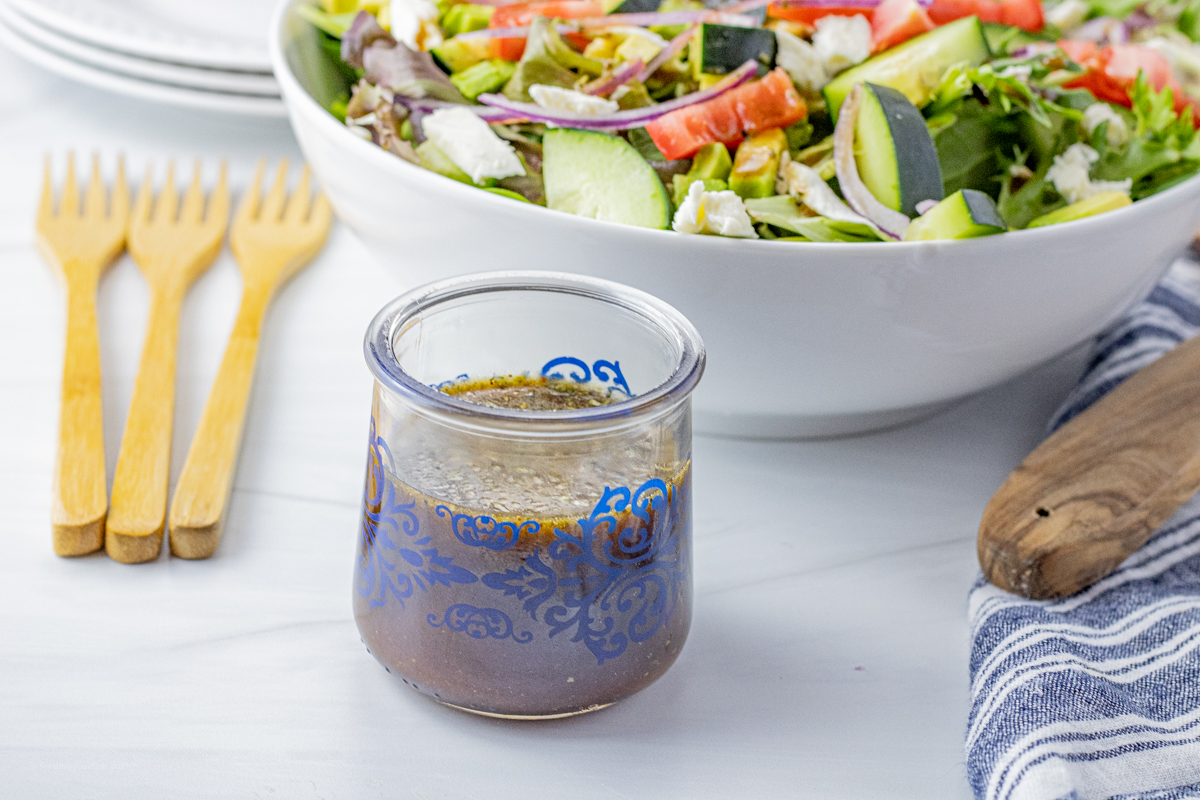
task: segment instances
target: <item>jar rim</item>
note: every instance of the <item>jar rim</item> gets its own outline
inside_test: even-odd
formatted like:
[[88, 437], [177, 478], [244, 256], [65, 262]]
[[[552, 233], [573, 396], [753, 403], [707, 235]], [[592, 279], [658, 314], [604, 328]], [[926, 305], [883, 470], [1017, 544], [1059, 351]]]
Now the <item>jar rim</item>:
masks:
[[[388, 302], [370, 322], [364, 340], [364, 354], [369, 367], [378, 382], [433, 412], [447, 412], [475, 423], [542, 427], [549, 423], [571, 428], [638, 419], [665, 406], [672, 407], [689, 396], [703, 373], [706, 357], [703, 342], [695, 326], [674, 307], [652, 295], [617, 282], [554, 271], [513, 270], [474, 273], [429, 283], [412, 289]], [[419, 381], [402, 367], [394, 351], [395, 338], [403, 326], [438, 305], [473, 295], [510, 291], [540, 291], [575, 295], [615, 305], [642, 317], [678, 345], [679, 357], [671, 374], [662, 383], [646, 392], [610, 405], [563, 411], [532, 411], [485, 406], [463, 400]]]

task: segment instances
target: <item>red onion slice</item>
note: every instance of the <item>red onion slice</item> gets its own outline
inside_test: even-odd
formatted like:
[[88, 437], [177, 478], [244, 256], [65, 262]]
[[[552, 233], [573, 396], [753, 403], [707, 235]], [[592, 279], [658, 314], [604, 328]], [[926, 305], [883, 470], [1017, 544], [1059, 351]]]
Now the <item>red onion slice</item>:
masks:
[[636, 78], [643, 83], [661, 67], [688, 45], [700, 23], [693, 23], [676, 36], [661, 50], [656, 55], [646, 67]]
[[776, 0], [742, 0], [720, 9], [726, 13], [742, 13], [759, 9], [770, 5]]
[[689, 11], [622, 13], [606, 15], [601, 17], [582, 18], [574, 21], [582, 28], [596, 28], [627, 25], [646, 27], [685, 24], [696, 22], [706, 22], [738, 27], [759, 27], [758, 21], [753, 17], [726, 11], [693, 10]]
[[[747, 15], [705, 10], [617, 14], [579, 19], [557, 24], [555, 29], [560, 33], [576, 33], [582, 31], [601, 31], [606, 28], [620, 26], [631, 26], [646, 27], [707, 22], [738, 27], [759, 27], [758, 20]], [[530, 26], [516, 26], [503, 28], [489, 28], [461, 33], [452, 38], [464, 40], [495, 38], [527, 38]]]
[[876, 8], [882, 0], [776, 0], [776, 4], [782, 8], [809, 7], [815, 8], [828, 7], [860, 7], [866, 9]]
[[915, 209], [919, 215], [924, 215], [938, 204], [939, 201], [931, 199], [926, 199], [915, 204]]
[[862, 83], [857, 83], [853, 88], [840, 109], [834, 135], [834, 160], [837, 176], [842, 193], [848, 203], [854, 210], [874, 223], [886, 236], [901, 241], [911, 221], [907, 216], [884, 205], [873, 196], [862, 180], [858, 172], [854, 152], [855, 126], [860, 107], [863, 90]]
[[486, 105], [509, 112], [510, 116], [520, 116], [531, 120], [564, 127], [609, 130], [621, 130], [640, 127], [653, 120], [678, 109], [707, 101], [743, 84], [755, 76], [757, 69], [757, 61], [749, 60], [708, 89], [695, 92], [665, 103], [603, 115], [590, 115], [546, 109], [531, 103], [517, 102], [499, 94], [482, 94], [477, 99]]
[[620, 66], [606, 79], [587, 90], [587, 94], [595, 96], [608, 96], [618, 88], [627, 83], [639, 74], [645, 66], [641, 59], [635, 59]]
[[414, 98], [398, 94], [394, 98], [395, 103], [401, 105], [414, 112], [430, 113], [436, 110], [444, 108], [466, 108], [475, 113], [486, 122], [497, 124], [524, 118], [502, 110], [479, 105], [466, 105], [427, 98]]
[[[465, 41], [479, 39], [502, 38], [527, 38], [531, 26], [525, 26], [482, 29], [463, 33], [451, 38]], [[563, 34], [578, 32], [578, 26], [571, 24], [560, 24], [554, 25], [558, 33]]]

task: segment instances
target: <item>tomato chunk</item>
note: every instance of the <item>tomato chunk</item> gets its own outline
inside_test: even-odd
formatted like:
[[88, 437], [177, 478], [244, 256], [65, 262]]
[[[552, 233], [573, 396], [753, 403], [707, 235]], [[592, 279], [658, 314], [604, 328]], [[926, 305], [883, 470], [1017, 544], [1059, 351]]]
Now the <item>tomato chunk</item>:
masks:
[[1040, 0], [934, 0], [927, 13], [937, 25], [942, 25], [964, 17], [977, 16], [981, 22], [1001, 23], [1018, 27], [1031, 32], [1038, 32], [1045, 26]]
[[914, 0], [884, 0], [876, 9], [872, 21], [872, 50], [877, 53], [886, 50], [911, 38], [934, 28], [934, 23], [924, 9]]
[[[1145, 74], [1148, 84], [1157, 92], [1168, 86], [1172, 91], [1176, 113], [1182, 113], [1184, 108], [1193, 107], [1195, 114], [1196, 102], [1187, 96], [1171, 70], [1170, 64], [1164, 56], [1154, 50], [1138, 45], [1115, 45], [1101, 48], [1094, 42], [1063, 40], [1057, 43], [1072, 59], [1087, 70], [1084, 75], [1064, 84], [1064, 88], [1080, 88], [1088, 90], [1097, 99], [1127, 107], [1132, 107], [1131, 93], [1140, 72]], [[1194, 122], [1200, 122], [1200, 118], [1194, 116]]]
[[[489, 22], [489, 29], [516, 27], [528, 25], [536, 15], [548, 18], [573, 19], [603, 16], [605, 12], [602, 0], [549, 0], [537, 2], [516, 3], [497, 7]], [[520, 37], [493, 38], [489, 44], [490, 57], [516, 61], [523, 55], [526, 39]]]
[[647, 123], [646, 129], [660, 151], [670, 160], [690, 157], [704, 145], [719, 142], [729, 145], [738, 142], [745, 133], [776, 127], [784, 128], [807, 116], [806, 105], [783, 70], [777, 68], [761, 79], [726, 92], [707, 101], [678, 109]]
[[871, 21], [875, 9], [850, 6], [790, 6], [777, 3], [772, 3], [768, 8], [767, 15], [773, 18], [801, 23], [814, 27], [816, 20], [828, 16], [842, 16], [851, 17], [861, 15]]

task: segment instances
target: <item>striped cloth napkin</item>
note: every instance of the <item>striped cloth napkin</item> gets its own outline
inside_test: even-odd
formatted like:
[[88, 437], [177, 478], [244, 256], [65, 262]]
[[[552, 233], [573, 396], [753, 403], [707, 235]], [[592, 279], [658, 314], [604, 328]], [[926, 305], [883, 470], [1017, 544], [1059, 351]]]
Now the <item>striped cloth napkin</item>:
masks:
[[[1200, 494], [1181, 509], [1112, 575], [1077, 595], [1053, 601], [1029, 601], [1001, 590], [979, 578], [970, 595], [972, 704], [966, 737], [967, 772], [976, 797], [987, 800], [1200, 799]], [[1099, 339], [1084, 376], [1050, 423], [1051, 431], [1077, 415], [1136, 371], [1200, 330], [1200, 264], [1180, 260], [1150, 296]]]

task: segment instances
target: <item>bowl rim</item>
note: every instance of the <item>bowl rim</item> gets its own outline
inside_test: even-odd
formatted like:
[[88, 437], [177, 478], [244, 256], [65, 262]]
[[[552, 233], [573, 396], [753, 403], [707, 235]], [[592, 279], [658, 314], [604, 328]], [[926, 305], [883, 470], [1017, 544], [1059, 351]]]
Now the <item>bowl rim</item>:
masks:
[[[313, 98], [292, 72], [283, 51], [286, 18], [292, 8], [313, 0], [279, 0], [272, 18], [268, 46], [271, 62], [285, 105], [291, 112], [305, 114], [324, 130], [327, 136], [342, 137], [351, 151], [369, 160], [377, 169], [386, 170], [402, 179], [422, 183], [431, 190], [445, 189], [465, 202], [494, 203], [494, 210], [507, 209], [508, 213], [553, 213], [561, 224], [579, 224], [598, 233], [620, 229], [628, 236], [687, 236], [670, 229], [654, 229], [568, 214], [531, 203], [523, 203], [472, 187], [412, 164], [353, 134]], [[813, 256], [813, 251], [842, 253], [848, 256], [869, 251], [878, 255], [880, 245], [886, 245], [899, 255], [934, 247], [964, 249], [975, 246], [979, 241], [990, 242], [993, 237], [970, 239], [905, 242], [787, 242], [711, 235], [687, 238], [708, 240], [708, 247], [763, 248], [780, 249], [781, 254], [803, 252]], [[1110, 225], [1117, 214], [1121, 220], [1134, 213], [1149, 213], [1155, 207], [1200, 188], [1199, 173], [1173, 187], [1115, 210], [1059, 224], [1007, 231], [1005, 237], [1018, 236], [1021, 243], [1046, 243], [1066, 233], [1083, 233], [1084, 226]], [[803, 251], [780, 248], [780, 244], [805, 246]]]

